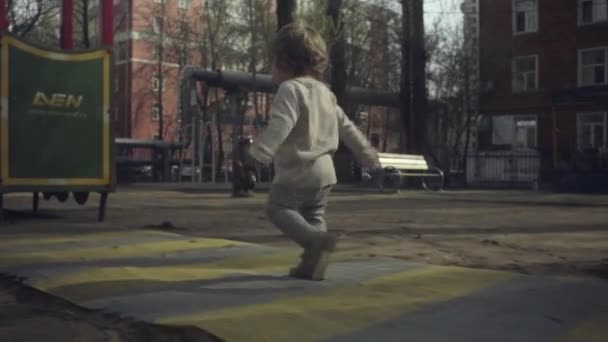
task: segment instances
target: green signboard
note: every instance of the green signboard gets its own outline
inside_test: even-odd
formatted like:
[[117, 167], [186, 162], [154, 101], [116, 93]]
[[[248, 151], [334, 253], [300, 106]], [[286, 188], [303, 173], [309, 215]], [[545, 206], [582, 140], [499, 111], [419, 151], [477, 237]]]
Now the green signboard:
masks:
[[52, 186], [111, 187], [111, 167], [110, 100], [110, 53], [104, 50], [69, 53], [44, 50], [24, 43], [11, 36], [6, 35], [1, 37], [1, 86], [0, 154], [2, 187], [19, 186]]

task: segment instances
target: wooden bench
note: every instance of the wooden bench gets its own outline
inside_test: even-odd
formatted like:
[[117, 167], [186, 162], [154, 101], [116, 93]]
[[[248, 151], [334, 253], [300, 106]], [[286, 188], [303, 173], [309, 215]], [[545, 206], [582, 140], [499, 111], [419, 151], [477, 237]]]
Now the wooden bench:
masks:
[[383, 178], [380, 182], [380, 187], [384, 189], [384, 184], [386, 180], [390, 180], [395, 190], [398, 192], [402, 185], [402, 177], [417, 177], [422, 178], [422, 185], [424, 189], [432, 191], [438, 191], [442, 189], [444, 185], [444, 175], [443, 171], [436, 167], [430, 166], [422, 155], [395, 154], [385, 153], [379, 153], [379, 158], [384, 174]]

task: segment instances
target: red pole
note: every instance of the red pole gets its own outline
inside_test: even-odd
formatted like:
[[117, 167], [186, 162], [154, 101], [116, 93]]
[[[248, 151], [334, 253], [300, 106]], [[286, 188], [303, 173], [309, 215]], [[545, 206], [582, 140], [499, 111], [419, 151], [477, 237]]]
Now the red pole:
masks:
[[0, 32], [8, 30], [10, 22], [7, 15], [8, 13], [6, 0], [0, 0]]
[[62, 0], [61, 17], [60, 43], [60, 46], [62, 49], [69, 50], [73, 49], [73, 0]]
[[102, 0], [102, 28], [101, 26], [102, 32], [102, 43], [104, 47], [109, 48], [113, 47], [113, 0]]

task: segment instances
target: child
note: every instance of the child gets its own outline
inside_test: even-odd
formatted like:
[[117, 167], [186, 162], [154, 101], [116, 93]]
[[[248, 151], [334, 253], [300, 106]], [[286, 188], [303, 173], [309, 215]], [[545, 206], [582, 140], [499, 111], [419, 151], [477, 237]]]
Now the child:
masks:
[[267, 205], [267, 214], [272, 223], [304, 249], [300, 263], [290, 271], [290, 276], [309, 280], [322, 280], [328, 263], [329, 254], [335, 250], [336, 236], [328, 232], [324, 220], [325, 207], [331, 188], [337, 182], [332, 156], [336, 152], [340, 138], [360, 162], [373, 167], [379, 165], [377, 154], [365, 137], [347, 117], [337, 103], [334, 94], [320, 81], [327, 66], [326, 46], [321, 36], [313, 29], [302, 24], [292, 24], [284, 27], [279, 31], [272, 46], [273, 58], [272, 72], [273, 80], [279, 87], [272, 104], [269, 125], [250, 148], [250, 155], [259, 162], [268, 165], [274, 160], [275, 176]]

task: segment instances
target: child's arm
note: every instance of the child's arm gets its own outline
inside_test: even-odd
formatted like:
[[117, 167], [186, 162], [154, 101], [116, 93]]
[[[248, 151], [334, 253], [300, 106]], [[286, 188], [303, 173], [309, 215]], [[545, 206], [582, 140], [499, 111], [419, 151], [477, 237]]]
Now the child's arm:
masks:
[[283, 83], [279, 88], [273, 100], [270, 112], [270, 116], [267, 128], [262, 133], [254, 142], [250, 148], [249, 153], [255, 160], [265, 165], [271, 164], [273, 158], [279, 147], [287, 137], [295, 125], [299, 116], [298, 103], [298, 99], [293, 84], [289, 84]]
[[380, 167], [377, 151], [372, 147], [368, 140], [352, 121], [348, 118], [340, 106], [336, 106], [340, 138], [353, 153], [359, 163], [372, 169]]

